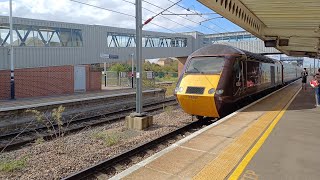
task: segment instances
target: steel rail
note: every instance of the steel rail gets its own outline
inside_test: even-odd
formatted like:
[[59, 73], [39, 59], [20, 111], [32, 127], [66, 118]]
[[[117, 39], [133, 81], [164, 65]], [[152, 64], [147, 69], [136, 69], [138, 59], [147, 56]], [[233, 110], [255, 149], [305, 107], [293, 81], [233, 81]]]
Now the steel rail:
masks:
[[[76, 132], [80, 131], [85, 128], [89, 126], [97, 126], [106, 123], [114, 122], [120, 119], [122, 119], [127, 115], [136, 108], [132, 107], [129, 107], [127, 108], [116, 111], [112, 111], [104, 114], [100, 114], [82, 118], [72, 121], [68, 125], [67, 129], [65, 131], [65, 135]], [[37, 139], [42, 137], [43, 139], [48, 140], [54, 139], [54, 133], [48, 133], [47, 127], [43, 126], [38, 128], [28, 130], [22, 133], [20, 132], [22, 131], [5, 134], [0, 136], [0, 141], [8, 141], [18, 135], [22, 140], [13, 142], [9, 145], [5, 143], [0, 144], [0, 149], [1, 151], [4, 147], [6, 151], [11, 150], [17, 149], [25, 144], [30, 143]], [[175, 97], [171, 97], [158, 102], [152, 103], [144, 105], [144, 107], [146, 110], [148, 112], [158, 111], [156, 110], [162, 109], [164, 104], [171, 105], [177, 105]], [[54, 127], [57, 128], [58, 124], [54, 124]], [[64, 123], [65, 127], [67, 123]]]

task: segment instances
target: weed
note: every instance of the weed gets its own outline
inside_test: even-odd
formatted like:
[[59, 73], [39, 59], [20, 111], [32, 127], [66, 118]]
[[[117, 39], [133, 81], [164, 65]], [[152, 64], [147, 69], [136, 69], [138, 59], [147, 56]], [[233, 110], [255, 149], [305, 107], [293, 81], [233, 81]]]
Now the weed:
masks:
[[0, 161], [0, 171], [7, 172], [12, 172], [18, 170], [20, 170], [26, 167], [27, 163], [27, 157], [23, 157], [23, 158], [15, 160]]
[[118, 143], [120, 140], [120, 136], [118, 134], [114, 133], [101, 132], [97, 132], [92, 135], [95, 139], [102, 140], [105, 144], [105, 145], [109, 147], [114, 145]]
[[[62, 120], [62, 113], [63, 113], [65, 109], [64, 107], [60, 105], [59, 107], [52, 110], [51, 115], [48, 116], [44, 113], [37, 110], [26, 110], [27, 113], [32, 113], [37, 121], [40, 123], [44, 124], [49, 132], [53, 132], [56, 138], [65, 136], [64, 135], [63, 124], [64, 124]], [[57, 125], [57, 127], [54, 126]]]
[[37, 145], [40, 144], [44, 143], [45, 141], [43, 137], [40, 137], [36, 139], [34, 143]]
[[173, 84], [167, 88], [166, 93], [166, 97], [169, 97], [174, 95], [174, 93], [176, 86], [177, 82], [173, 82], [175, 83], [171, 83]]
[[166, 112], [168, 114], [172, 114], [174, 109], [173, 106], [168, 106], [164, 107], [164, 112]]

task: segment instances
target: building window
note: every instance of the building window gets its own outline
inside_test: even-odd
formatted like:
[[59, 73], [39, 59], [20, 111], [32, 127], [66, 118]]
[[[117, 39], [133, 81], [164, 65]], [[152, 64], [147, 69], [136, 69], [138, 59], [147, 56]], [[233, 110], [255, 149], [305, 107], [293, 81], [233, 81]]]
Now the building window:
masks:
[[[42, 47], [44, 46], [49, 47], [79, 47], [83, 46], [82, 31], [78, 29], [58, 28], [50, 27], [36, 26], [22, 25], [14, 24], [13, 29], [13, 45], [16, 46]], [[0, 46], [8, 46], [10, 42], [9, 24], [0, 24]]]
[[[187, 38], [175, 37], [161, 37], [147, 36], [143, 36], [142, 39], [142, 46], [145, 47], [187, 47]], [[108, 33], [107, 38], [107, 46], [110, 47], [134, 47], [136, 46], [135, 41], [135, 35], [131, 34]]]

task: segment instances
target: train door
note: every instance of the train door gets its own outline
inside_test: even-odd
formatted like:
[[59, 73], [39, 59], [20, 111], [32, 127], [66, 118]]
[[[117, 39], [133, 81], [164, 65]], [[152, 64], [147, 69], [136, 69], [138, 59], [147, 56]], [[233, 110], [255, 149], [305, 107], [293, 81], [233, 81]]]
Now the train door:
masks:
[[281, 79], [281, 83], [283, 86], [284, 82], [284, 69], [283, 64], [280, 60], [279, 64], [280, 62], [280, 67], [281, 73], [280, 71]]
[[271, 82], [271, 85], [274, 86], [275, 84], [275, 67], [274, 66], [270, 66]]
[[242, 84], [243, 92], [245, 92], [247, 86], [246, 81], [247, 83], [247, 65], [246, 60], [242, 60], [241, 62], [242, 66], [242, 75], [243, 79], [242, 77], [243, 82], [242, 80], [243, 83]]
[[277, 71], [276, 72], [277, 76], [276, 80], [277, 79], [276, 83], [277, 85], [281, 84], [281, 76], [280, 72], [281, 74], [280, 69], [281, 68], [280, 64], [277, 64]]
[[245, 84], [245, 73], [244, 69], [246, 69], [245, 65], [246, 67], [245, 61], [244, 61], [239, 58], [237, 58], [234, 63], [233, 68], [233, 96], [240, 96], [244, 90]]

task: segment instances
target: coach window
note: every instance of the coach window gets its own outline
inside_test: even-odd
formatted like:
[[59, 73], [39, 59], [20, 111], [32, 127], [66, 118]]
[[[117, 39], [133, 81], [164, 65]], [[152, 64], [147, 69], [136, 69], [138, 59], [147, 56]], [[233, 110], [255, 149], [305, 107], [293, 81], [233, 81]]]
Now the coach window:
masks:
[[252, 87], [258, 85], [260, 82], [259, 74], [260, 74], [259, 62], [251, 61], [247, 61], [247, 87]]

